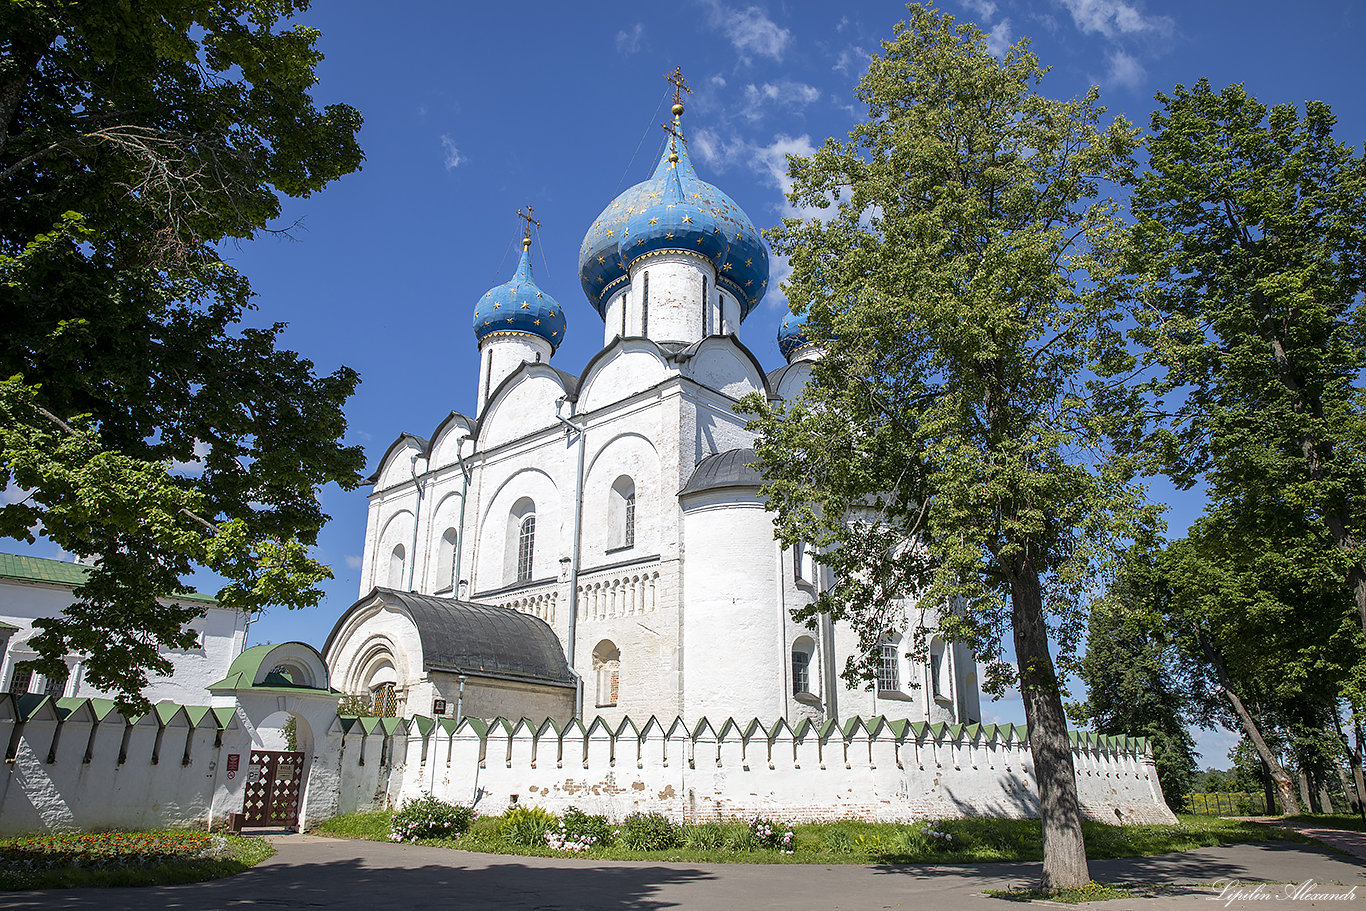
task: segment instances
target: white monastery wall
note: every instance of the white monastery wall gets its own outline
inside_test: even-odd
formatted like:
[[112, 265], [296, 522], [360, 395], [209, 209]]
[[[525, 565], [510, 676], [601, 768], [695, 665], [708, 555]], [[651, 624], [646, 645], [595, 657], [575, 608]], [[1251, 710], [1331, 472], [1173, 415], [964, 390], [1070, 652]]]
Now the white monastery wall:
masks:
[[[660, 812], [679, 822], [759, 814], [790, 821], [845, 818], [892, 822], [967, 816], [1037, 817], [1037, 783], [1022, 728], [1009, 726], [949, 726], [855, 718], [842, 726], [747, 722], [700, 723], [690, 732], [677, 720], [667, 730], [653, 718], [640, 730], [626, 720], [614, 731], [599, 720], [586, 729], [574, 722], [562, 731], [548, 723], [466, 720], [457, 728], [447, 724], [408, 737], [400, 799], [430, 792], [447, 801], [474, 805], [480, 814], [495, 815], [515, 802], [561, 812], [571, 805], [618, 820], [633, 812]], [[1140, 741], [1075, 733], [1073, 753], [1082, 808], [1090, 818], [1109, 823], [1175, 823], [1165, 804], [1147, 745]]]

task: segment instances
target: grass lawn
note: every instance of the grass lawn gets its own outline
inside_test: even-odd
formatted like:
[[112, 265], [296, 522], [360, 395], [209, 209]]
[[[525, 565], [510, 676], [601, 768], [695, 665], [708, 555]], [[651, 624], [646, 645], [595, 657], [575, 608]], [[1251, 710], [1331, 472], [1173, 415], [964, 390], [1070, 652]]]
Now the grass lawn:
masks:
[[265, 839], [174, 831], [41, 835], [0, 839], [0, 891], [53, 888], [139, 886], [190, 883], [220, 878], [242, 872], [275, 853], [273, 848]]
[[[759, 845], [746, 821], [715, 822], [679, 827], [676, 834], [679, 845], [661, 850], [633, 851], [619, 845], [597, 845], [580, 852], [555, 851], [545, 844], [515, 844], [506, 836], [500, 817], [478, 817], [463, 837], [419, 840], [420, 844], [491, 853], [543, 856], [576, 856], [605, 859], [695, 862], [833, 864], [918, 863], [957, 863], [1042, 860], [1041, 829], [1037, 820], [975, 818], [898, 824], [847, 821], [795, 825], [791, 855]], [[1145, 856], [1230, 843], [1283, 840], [1312, 843], [1312, 839], [1265, 825], [1199, 816], [1181, 816], [1176, 826], [1084, 824], [1089, 858]], [[358, 839], [389, 840], [392, 810], [337, 816], [313, 830], [314, 834]]]

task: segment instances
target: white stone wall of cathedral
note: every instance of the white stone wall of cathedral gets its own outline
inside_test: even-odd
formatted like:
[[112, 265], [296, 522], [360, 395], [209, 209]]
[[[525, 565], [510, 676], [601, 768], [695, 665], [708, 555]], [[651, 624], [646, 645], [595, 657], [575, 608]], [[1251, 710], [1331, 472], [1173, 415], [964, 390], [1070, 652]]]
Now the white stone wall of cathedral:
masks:
[[[571, 806], [618, 821], [633, 812], [660, 812], [679, 822], [762, 815], [781, 820], [802, 821], [846, 818], [894, 822], [976, 815], [1022, 818], [1038, 816], [1037, 784], [1022, 727], [909, 728], [900, 733], [875, 719], [825, 731], [777, 722], [768, 730], [726, 720], [689, 731], [678, 721], [667, 730], [651, 719], [642, 732], [626, 721], [614, 733], [606, 724], [571, 725], [561, 733], [552, 725], [503, 722], [495, 720], [484, 735], [472, 724], [409, 737], [398, 799], [430, 793], [444, 800], [473, 806], [482, 815], [496, 815], [514, 803], [561, 812]], [[1150, 753], [1136, 742], [1090, 740], [1073, 747], [1079, 797], [1088, 817], [1106, 822], [1173, 824], [1176, 820], [1164, 802]]]
[[716, 279], [714, 267], [704, 257], [683, 252], [664, 252], [649, 254], [632, 264], [628, 311], [628, 334], [643, 335], [655, 341], [695, 342], [703, 337], [702, 299], [704, 282], [709, 290], [715, 287]]
[[783, 717], [786, 711], [789, 687], [785, 641], [786, 619], [778, 593], [777, 569], [780, 553], [773, 540], [771, 518], [750, 489], [724, 489], [690, 496], [684, 507], [684, 600], [683, 661], [685, 685], [683, 716], [690, 719], [727, 717]]
[[480, 374], [477, 398], [476, 418], [482, 414], [491, 397], [505, 379], [523, 363], [549, 363], [553, 350], [549, 342], [537, 336], [518, 332], [503, 334], [497, 333], [484, 337], [479, 346]]

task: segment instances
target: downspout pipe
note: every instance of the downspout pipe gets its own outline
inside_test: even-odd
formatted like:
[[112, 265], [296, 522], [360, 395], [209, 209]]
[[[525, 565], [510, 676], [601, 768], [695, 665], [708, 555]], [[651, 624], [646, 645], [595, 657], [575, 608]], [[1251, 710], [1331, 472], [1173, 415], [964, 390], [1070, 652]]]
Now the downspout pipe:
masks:
[[[576, 635], [578, 604], [578, 581], [580, 564], [586, 437], [584, 429], [561, 414], [562, 407], [570, 396], [563, 396], [556, 400], [556, 419], [567, 427], [567, 436], [572, 433], [578, 433], [576, 475], [569, 589], [569, 614], [566, 650], [567, 663], [576, 680], [575, 717], [582, 718], [583, 702], [583, 681], [575, 669]], [[571, 418], [576, 415], [571, 411]]]
[[423, 472], [423, 477], [419, 477], [416, 465], [422, 454], [414, 454], [410, 466], [412, 477], [416, 492], [416, 502], [414, 512], [414, 528], [412, 540], [412, 550], [407, 556], [408, 568], [406, 589], [409, 593], [414, 591], [415, 574], [420, 528], [422, 524], [421, 511], [425, 484], [424, 480], [426, 471]]
[[458, 601], [460, 597], [462, 554], [465, 543], [465, 517], [471, 473], [463, 457], [463, 445], [469, 439], [468, 435], [463, 435], [457, 442], [456, 454], [458, 463], [462, 473], [462, 490], [459, 517], [459, 536], [456, 543], [453, 563], [452, 596]]

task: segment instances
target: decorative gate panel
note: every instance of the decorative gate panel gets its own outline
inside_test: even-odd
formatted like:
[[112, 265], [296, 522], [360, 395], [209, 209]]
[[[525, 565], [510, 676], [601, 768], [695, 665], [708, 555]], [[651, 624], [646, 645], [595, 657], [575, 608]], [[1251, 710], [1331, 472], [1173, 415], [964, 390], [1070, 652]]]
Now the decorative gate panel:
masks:
[[303, 774], [304, 753], [300, 752], [253, 750], [251, 751], [245, 791], [242, 826], [264, 826], [297, 827]]

